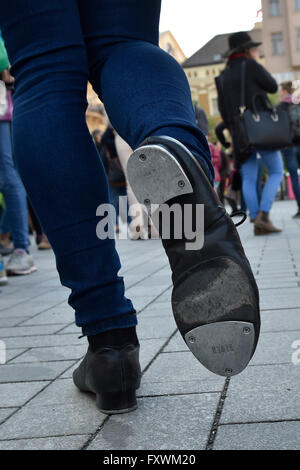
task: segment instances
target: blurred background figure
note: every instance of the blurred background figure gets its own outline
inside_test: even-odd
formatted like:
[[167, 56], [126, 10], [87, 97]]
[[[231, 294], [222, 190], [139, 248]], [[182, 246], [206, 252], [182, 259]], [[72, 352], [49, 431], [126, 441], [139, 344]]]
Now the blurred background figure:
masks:
[[209, 123], [205, 112], [199, 105], [195, 100], [193, 103], [195, 113], [196, 123], [197, 127], [207, 136], [209, 135]]
[[215, 174], [214, 185], [215, 190], [218, 194], [219, 190], [220, 182], [221, 180], [220, 171], [222, 164], [222, 160], [221, 151], [218, 145], [215, 144], [210, 141], [210, 134], [208, 137], [208, 142], [211, 155], [211, 159]]
[[30, 233], [34, 234], [35, 236], [36, 245], [40, 251], [51, 250], [51, 246], [46, 235], [43, 231], [37, 216], [28, 198], [27, 199], [28, 211], [29, 219], [29, 223]]
[[131, 219], [128, 213], [128, 203], [125, 209], [120, 207], [120, 197], [127, 196], [126, 179], [120, 162], [115, 143], [115, 132], [111, 125], [109, 124], [102, 137], [101, 142], [106, 153], [107, 161], [107, 173], [109, 185], [110, 200], [115, 209], [116, 214], [115, 227], [116, 233], [119, 233], [119, 217], [125, 213], [126, 217], [123, 221], [129, 225], [131, 221]]
[[[242, 63], [246, 61], [245, 88], [245, 108], [254, 112], [254, 100], [258, 110], [268, 110], [268, 93], [273, 94], [277, 92], [278, 88], [276, 81], [258, 61], [259, 57], [258, 47], [261, 43], [253, 41], [247, 32], [240, 32], [229, 35], [229, 47], [227, 64], [225, 69], [217, 79], [219, 109], [225, 125], [230, 131], [233, 140], [234, 156], [237, 168], [241, 170], [242, 182], [242, 190], [244, 199], [249, 210], [251, 219], [254, 223], [254, 235], [265, 235], [282, 231], [275, 227], [269, 218], [269, 214], [283, 177], [283, 165], [281, 151], [261, 151], [257, 149], [254, 153], [245, 154], [239, 153], [239, 137], [236, 132], [234, 118], [240, 114], [242, 74]], [[260, 178], [258, 169], [260, 164], [259, 158], [267, 168], [268, 178], [264, 186], [260, 202], [257, 192], [258, 182]]]
[[[138, 202], [132, 190], [127, 178], [127, 165], [129, 158], [132, 154], [132, 150], [130, 146], [115, 132], [115, 144], [120, 163], [122, 167], [125, 176], [128, 200], [129, 204], [129, 208], [131, 208], [130, 215], [131, 219], [129, 225], [129, 237], [133, 240], [137, 240], [139, 239], [144, 240], [149, 238], [148, 228], [149, 224], [148, 217], [147, 213], [144, 211], [142, 207]], [[158, 234], [156, 231], [155, 233], [158, 238]], [[153, 232], [155, 229], [153, 226]]]
[[298, 170], [300, 166], [300, 105], [293, 103], [293, 98], [292, 96], [295, 90], [291, 81], [281, 83], [280, 90], [280, 94], [281, 102], [278, 108], [284, 109], [289, 113], [291, 128], [293, 139], [293, 145], [283, 150], [284, 157], [286, 166], [291, 178], [292, 185], [298, 208], [294, 218], [300, 218], [300, 186]]
[[92, 132], [92, 136], [94, 140], [95, 145], [98, 151], [99, 155], [101, 159], [106, 172], [107, 174], [108, 172], [108, 159], [106, 154], [106, 150], [102, 142], [102, 136], [103, 134], [101, 130], [99, 129], [97, 129]]
[[[37, 270], [32, 257], [29, 253], [29, 245], [28, 220], [26, 194], [22, 183], [14, 164], [12, 149], [11, 124], [13, 107], [12, 100], [12, 92], [14, 83], [14, 79], [10, 74], [8, 69], [1, 70], [0, 81], [0, 191], [4, 194], [5, 208], [1, 218], [1, 231], [3, 235], [0, 247], [0, 253], [4, 255], [11, 254], [6, 266], [7, 273], [10, 275], [18, 275], [29, 274]], [[11, 233], [13, 244], [13, 250], [8, 239], [7, 233]], [[0, 52], [5, 55], [5, 49], [2, 44]], [[2, 58], [0, 62], [6, 65], [8, 61]]]

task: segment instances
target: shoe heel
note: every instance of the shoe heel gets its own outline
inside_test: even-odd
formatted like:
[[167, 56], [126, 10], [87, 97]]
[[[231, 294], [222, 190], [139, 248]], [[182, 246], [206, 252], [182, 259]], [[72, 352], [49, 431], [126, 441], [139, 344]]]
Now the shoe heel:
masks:
[[255, 226], [254, 229], [254, 234], [255, 236], [259, 236], [266, 235], [266, 231], [262, 228]]
[[127, 413], [135, 410], [137, 407], [136, 390], [124, 391], [96, 394], [96, 402], [97, 406], [102, 413], [107, 414], [118, 414]]
[[187, 194], [191, 194], [193, 190], [192, 186], [187, 176], [175, 158], [169, 151], [158, 145], [148, 145], [139, 148], [134, 152], [129, 159], [127, 167], [128, 180], [137, 199], [142, 204], [148, 205], [153, 204], [162, 204], [177, 197]]

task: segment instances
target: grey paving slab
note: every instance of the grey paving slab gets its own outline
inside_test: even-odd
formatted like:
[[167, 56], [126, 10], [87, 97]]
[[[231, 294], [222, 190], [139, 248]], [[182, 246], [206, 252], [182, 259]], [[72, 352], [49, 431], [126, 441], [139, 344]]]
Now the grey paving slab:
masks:
[[300, 295], [296, 297], [290, 297], [286, 296], [281, 298], [278, 294], [278, 296], [268, 297], [263, 297], [261, 300], [260, 305], [262, 310], [268, 310], [289, 309], [300, 308]]
[[0, 408], [0, 424], [15, 412], [18, 408]]
[[104, 426], [88, 449], [95, 450], [99, 449], [112, 450], [151, 450], [204, 449], [217, 405], [219, 398], [217, 394], [207, 394], [191, 396], [146, 398], [139, 400], [139, 408], [128, 415], [113, 416]]
[[56, 362], [49, 362], [26, 364], [11, 364], [2, 365], [1, 368], [0, 383], [15, 382], [25, 382], [45, 380], [50, 380], [55, 378], [62, 373], [74, 363], [71, 361], [58, 361]]
[[79, 345], [65, 346], [49, 347], [34, 348], [30, 350], [19, 356], [10, 363], [14, 364], [19, 363], [33, 363], [57, 361], [73, 360], [80, 359], [86, 352], [87, 348], [86, 344], [77, 344]]
[[300, 421], [296, 422], [261, 423], [238, 425], [229, 425], [219, 427], [214, 447], [214, 450], [300, 450], [300, 441], [299, 437], [300, 433]]
[[0, 426], [0, 434], [2, 440], [27, 438], [46, 437], [77, 434], [92, 434], [102, 424], [105, 417], [95, 406], [92, 402], [86, 403], [84, 407], [78, 408], [78, 404], [53, 404], [46, 406], [39, 406], [35, 407], [31, 406], [23, 408], [17, 412], [7, 421]]
[[84, 409], [86, 406], [95, 405], [95, 398], [93, 394], [89, 393], [84, 393], [80, 392], [74, 384], [72, 378], [66, 379], [59, 379], [53, 382], [40, 393], [32, 400], [28, 403], [27, 407], [32, 407], [36, 408], [40, 406], [56, 405], [71, 404], [78, 405], [78, 409]]
[[255, 354], [251, 361], [251, 365], [268, 364], [275, 364], [286, 363], [291, 364], [292, 360], [292, 355], [294, 351], [292, 345], [297, 341], [299, 341], [299, 347], [300, 345], [300, 331], [291, 331], [287, 332], [278, 332], [266, 333], [262, 334]]
[[167, 395], [172, 393], [177, 394], [199, 393], [217, 391], [222, 391], [224, 384], [224, 378], [215, 375], [211, 373], [198, 362], [190, 352], [181, 352], [177, 353], [168, 353], [159, 355], [151, 365], [144, 375], [141, 388], [139, 392], [140, 395]]
[[74, 312], [71, 308], [64, 304], [63, 306], [55, 307], [51, 308], [45, 312], [26, 320], [22, 324], [22, 326], [40, 325], [55, 324], [69, 324], [74, 321]]
[[185, 351], [189, 351], [189, 349], [186, 344], [181, 335], [178, 331], [173, 338], [170, 341], [166, 347], [165, 346], [164, 352], [174, 352]]
[[[24, 318], [16, 317], [2, 317], [4, 318], [0, 318], [0, 327], [2, 328], [6, 328], [11, 327], [17, 325], [22, 321], [24, 321]], [[26, 319], [29, 317], [25, 317]]]
[[45, 311], [47, 311], [51, 306], [48, 301], [35, 303], [32, 301], [30, 304], [21, 302], [11, 307], [0, 310], [0, 322], [2, 317], [6, 317], [11, 315], [13, 317], [25, 317], [32, 316], [35, 314]]
[[138, 337], [141, 339], [146, 339], [167, 338], [171, 336], [177, 328], [175, 321], [172, 316], [167, 316], [160, 318], [158, 317], [154, 319], [146, 316], [143, 312], [139, 317], [139, 320], [137, 330]]
[[290, 279], [286, 279], [284, 280], [279, 277], [276, 279], [272, 279], [264, 278], [258, 281], [257, 283], [260, 290], [265, 290], [274, 288], [279, 289], [286, 289], [290, 287], [299, 287], [298, 282], [296, 277], [294, 277]]
[[286, 310], [274, 310], [266, 311], [262, 312], [262, 326], [261, 331], [264, 332], [294, 331], [298, 331], [300, 328], [300, 309], [290, 309]]
[[163, 294], [168, 287], [170, 287], [170, 284], [166, 286], [165, 285], [161, 286], [161, 285], [156, 286], [150, 285], [149, 286], [145, 285], [141, 286], [139, 285], [132, 287], [126, 291], [126, 295], [130, 297], [131, 296], [135, 298], [138, 297], [148, 297], [146, 296], [156, 297]]
[[23, 326], [4, 328], [0, 327], [0, 338], [18, 337], [23, 336], [43, 335], [47, 335], [55, 333], [58, 329], [59, 327], [56, 325], [44, 325], [40, 326], [22, 327]]
[[165, 338], [160, 338], [158, 339], [148, 339], [140, 340], [140, 357], [141, 367], [143, 371], [147, 366], [148, 366], [165, 344], [166, 340]]
[[173, 316], [172, 312], [171, 303], [169, 302], [161, 302], [159, 303], [156, 302], [152, 303], [141, 312], [144, 316], [151, 317], [172, 316]]
[[13, 359], [22, 354], [26, 351], [28, 350], [26, 349], [7, 349], [6, 352], [6, 363], [13, 360]]
[[224, 407], [221, 419], [221, 423], [240, 423], [283, 420], [300, 419], [299, 383], [300, 371], [299, 366], [291, 365], [274, 365], [270, 366], [257, 366], [249, 367], [239, 376], [232, 378], [226, 401]]
[[0, 450], [77, 450], [81, 448], [89, 438], [89, 435], [74, 435], [70, 436], [64, 436], [48, 438], [30, 439], [24, 439], [5, 441], [0, 441]]
[[46, 386], [47, 386], [47, 382], [26, 382], [22, 383], [18, 383], [0, 384], [0, 407], [18, 407], [23, 405], [40, 391]]
[[33, 336], [29, 336], [17, 338], [7, 338], [5, 341], [8, 348], [12, 349], [25, 348], [61, 346], [75, 345], [79, 344], [79, 341], [84, 342], [78, 339], [78, 335], [74, 334], [63, 334], [61, 335], [53, 335]]

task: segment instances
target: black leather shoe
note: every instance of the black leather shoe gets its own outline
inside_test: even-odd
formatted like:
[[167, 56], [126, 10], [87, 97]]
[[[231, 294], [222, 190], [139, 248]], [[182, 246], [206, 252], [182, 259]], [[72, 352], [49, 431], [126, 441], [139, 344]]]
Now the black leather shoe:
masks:
[[[260, 331], [259, 296], [257, 286], [248, 260], [245, 254], [237, 231], [232, 221], [216, 195], [199, 162], [181, 143], [172, 138], [155, 136], [147, 139], [130, 157], [127, 168], [129, 182], [139, 202], [147, 206], [165, 203], [169, 206], [179, 204], [184, 215], [187, 211], [187, 205], [193, 208], [190, 217], [195, 227], [196, 207], [204, 204], [204, 245], [186, 248], [189, 241], [185, 235], [176, 240], [174, 224], [169, 239], [163, 239], [163, 244], [169, 259], [173, 275], [173, 285], [172, 304], [174, 316], [179, 329], [187, 345], [200, 362], [214, 373], [223, 376], [236, 375], [246, 368], [255, 351]], [[159, 226], [161, 236], [164, 223]], [[196, 239], [202, 237], [197, 233]]]
[[108, 414], [118, 414], [130, 412], [137, 408], [136, 391], [139, 388], [141, 379], [141, 372], [139, 360], [139, 346], [133, 345], [127, 345], [121, 348], [104, 347], [94, 352], [89, 348], [86, 355], [80, 365], [73, 373], [73, 380], [76, 386], [83, 392], [91, 392], [96, 394], [96, 403], [101, 412]]

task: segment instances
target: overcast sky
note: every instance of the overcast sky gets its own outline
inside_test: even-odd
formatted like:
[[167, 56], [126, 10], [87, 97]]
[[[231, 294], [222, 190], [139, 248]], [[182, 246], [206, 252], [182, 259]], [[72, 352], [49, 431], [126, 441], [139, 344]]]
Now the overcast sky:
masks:
[[162, 10], [160, 27], [160, 31], [171, 30], [184, 52], [188, 57], [201, 47], [214, 36], [218, 34], [243, 30], [250, 30], [253, 26], [256, 20], [257, 11], [261, 8], [261, 0], [162, 0]]

